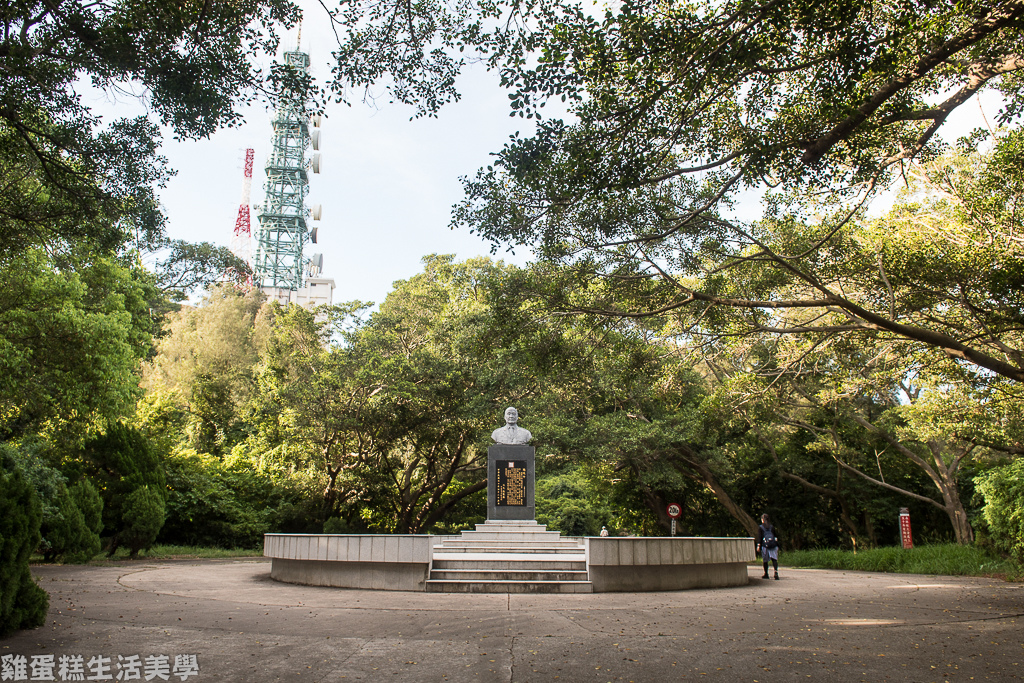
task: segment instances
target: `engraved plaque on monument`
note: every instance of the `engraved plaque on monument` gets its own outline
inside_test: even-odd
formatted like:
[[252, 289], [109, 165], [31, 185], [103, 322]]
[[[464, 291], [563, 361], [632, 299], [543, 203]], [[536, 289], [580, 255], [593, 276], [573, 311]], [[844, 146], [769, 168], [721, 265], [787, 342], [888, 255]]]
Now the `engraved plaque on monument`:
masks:
[[530, 432], [518, 426], [518, 413], [515, 408], [508, 408], [505, 413], [506, 425], [494, 431], [491, 436], [497, 443], [488, 448], [488, 520], [533, 520], [535, 516], [534, 488], [535, 484], [535, 449], [527, 444], [532, 437]]
[[526, 506], [526, 477], [527, 471], [526, 462], [522, 460], [503, 460], [495, 462], [496, 477], [495, 502], [496, 506]]

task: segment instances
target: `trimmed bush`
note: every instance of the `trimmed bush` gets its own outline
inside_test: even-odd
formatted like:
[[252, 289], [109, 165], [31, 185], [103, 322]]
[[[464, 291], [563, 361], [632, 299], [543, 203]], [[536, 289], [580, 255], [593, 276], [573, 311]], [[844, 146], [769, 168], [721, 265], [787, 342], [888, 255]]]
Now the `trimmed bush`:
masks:
[[342, 534], [351, 533], [351, 530], [347, 522], [339, 517], [335, 516], [326, 520], [323, 527], [323, 533], [328, 534]]
[[42, 532], [45, 540], [43, 554], [47, 561], [58, 559], [70, 563], [86, 563], [101, 551], [101, 542], [99, 533], [102, 529], [102, 502], [96, 490], [89, 481], [81, 481], [69, 490], [63, 488], [58, 497], [58, 511], [43, 523]]
[[89, 480], [82, 480], [73, 486], [70, 490], [71, 497], [82, 514], [87, 527], [99, 537], [103, 529], [103, 521], [102, 517], [103, 507], [103, 501], [94, 485]]
[[142, 486], [131, 493], [123, 503], [122, 529], [118, 534], [118, 542], [129, 548], [129, 558], [136, 559], [139, 551], [152, 545], [165, 521], [165, 506], [163, 497], [148, 486]]
[[262, 548], [263, 534], [277, 528], [280, 508], [289, 502], [301, 499], [301, 492], [291, 488], [286, 481], [278, 481], [242, 463], [226, 464], [219, 458], [187, 449], [168, 455], [164, 462], [167, 484], [167, 519], [158, 539], [161, 544], [213, 546], [228, 548]]
[[75, 504], [68, 492], [64, 489], [59, 498], [57, 512], [41, 528], [41, 532], [46, 541], [43, 555], [46, 561], [64, 560], [72, 563], [85, 562], [101, 550], [99, 537], [91, 532], [86, 523], [83, 514]]
[[[146, 436], [141, 431], [122, 424], [115, 424], [110, 426], [105, 434], [89, 441], [83, 446], [83, 474], [100, 485], [103, 491], [102, 525], [110, 536], [108, 555], [113, 556], [120, 544], [127, 544], [126, 537], [138, 538], [137, 532], [127, 532], [126, 523], [133, 518], [127, 507], [127, 502], [138, 489], [147, 487], [151, 493], [160, 497], [161, 508], [166, 502], [166, 480], [162, 463]], [[151, 539], [145, 542], [141, 547], [153, 543]]]
[[29, 557], [39, 544], [41, 516], [40, 504], [33, 488], [16, 467], [12, 458], [0, 452], [0, 637], [18, 629], [39, 627], [44, 623], [48, 608], [48, 594], [33, 581], [29, 568]]

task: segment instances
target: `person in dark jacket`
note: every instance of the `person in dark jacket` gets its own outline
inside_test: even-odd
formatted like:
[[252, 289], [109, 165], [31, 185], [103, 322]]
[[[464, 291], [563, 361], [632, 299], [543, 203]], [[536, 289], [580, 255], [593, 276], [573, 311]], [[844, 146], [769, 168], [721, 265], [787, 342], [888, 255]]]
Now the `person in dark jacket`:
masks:
[[778, 555], [779, 545], [777, 532], [771, 523], [768, 514], [763, 514], [761, 518], [756, 546], [757, 550], [761, 555], [764, 569], [763, 579], [769, 579], [768, 567], [769, 559], [773, 567], [775, 580], [779, 580], [778, 567]]

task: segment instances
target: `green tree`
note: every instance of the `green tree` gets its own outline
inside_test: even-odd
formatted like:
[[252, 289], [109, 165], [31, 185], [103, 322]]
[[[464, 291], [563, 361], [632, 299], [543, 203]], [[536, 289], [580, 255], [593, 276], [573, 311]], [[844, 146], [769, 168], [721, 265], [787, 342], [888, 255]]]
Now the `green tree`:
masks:
[[130, 558], [135, 559], [138, 555], [139, 551], [152, 545], [164, 523], [166, 514], [164, 498], [161, 492], [154, 491], [146, 484], [133, 490], [123, 502], [122, 525], [118, 535], [118, 542], [128, 547], [130, 552]]
[[[109, 425], [105, 433], [87, 441], [81, 451], [80, 458], [67, 464], [66, 469], [80, 471], [99, 485], [103, 501], [102, 518], [103, 528], [110, 533], [110, 542], [107, 551], [111, 557], [120, 545], [128, 543], [128, 539], [138, 539], [140, 535], [130, 529], [131, 517], [128, 506], [129, 499], [135, 500], [138, 506], [150, 508], [149, 497], [160, 497], [160, 526], [164, 518], [164, 500], [166, 496], [166, 478], [161, 459], [141, 430], [121, 423]], [[135, 492], [146, 486], [146, 496], [131, 498]], [[150, 523], [156, 516], [150, 515], [145, 522]], [[133, 547], [133, 555], [139, 549]]]
[[41, 519], [40, 529], [41, 538], [38, 550], [47, 561], [60, 560], [75, 563], [88, 561], [100, 551], [100, 533], [102, 529], [102, 500], [90, 481], [84, 478], [69, 488], [65, 477], [57, 467], [60, 455], [52, 444], [36, 437], [16, 442], [9, 442], [2, 447], [33, 488], [40, 503]]
[[[147, 394], [138, 404], [136, 418], [157, 452], [163, 454], [167, 477], [167, 518], [160, 541], [193, 544], [202, 543], [230, 547], [254, 547], [265, 532], [280, 529], [308, 531], [315, 525], [307, 519], [309, 507], [319, 507], [305, 498], [312, 480], [303, 458], [291, 457], [301, 446], [280, 436], [270, 425], [280, 408], [274, 396], [260, 397], [259, 368], [281, 319], [257, 289], [241, 291], [229, 286], [212, 288], [199, 306], [168, 314], [165, 335], [158, 341], [156, 354], [143, 368], [143, 385]], [[264, 384], [263, 391], [276, 391], [271, 384]]]
[[81, 511], [85, 524], [90, 531], [98, 536], [103, 530], [102, 512], [103, 508], [103, 501], [95, 487], [89, 480], [85, 479], [76, 483], [70, 490], [71, 497], [77, 508]]
[[220, 458], [179, 447], [164, 459], [167, 482], [166, 519], [158, 538], [160, 543], [238, 548], [256, 548], [262, 544], [263, 534], [279, 530], [289, 506], [299, 504], [305, 491], [287, 476], [257, 469], [248, 458]]
[[[338, 75], [362, 86], [393, 76], [392, 95], [431, 113], [452, 97], [463, 48], [482, 45], [490, 66], [499, 68], [516, 114], [540, 120], [535, 134], [509, 142], [493, 164], [465, 183], [467, 197], [452, 219], [501, 245], [530, 246], [550, 264], [530, 287], [555, 310], [622, 318], [649, 318], [680, 346], [713, 351], [718, 341], [744, 335], [804, 336], [809, 348], [843, 336], [864, 347], [899, 349], [917, 366], [937, 365], [920, 400], [907, 407], [887, 405], [884, 424], [868, 420], [857, 402], [827, 400], [815, 409], [839, 411], [886, 443], [933, 481], [961, 541], [972, 535], [958, 493], [957, 470], [983, 449], [1020, 453], [1019, 389], [1024, 373], [1018, 202], [1021, 191], [1020, 131], [975, 131], [960, 141], [962, 154], [946, 156], [938, 135], [953, 111], [987, 89], [1005, 98], [1000, 123], [1013, 124], [1021, 112], [1019, 51], [1024, 5], [1016, 0], [938, 4], [921, 0], [885, 6], [864, 2], [701, 2], [671, 5], [638, 0], [620, 3], [597, 18], [565, 2], [497, 3], [455, 8], [388, 4], [352, 8], [338, 17], [348, 31]], [[912, 175], [910, 197], [882, 219], [868, 220], [863, 209], [882, 191]], [[567, 103], [570, 122], [540, 119], [541, 107], [556, 97]], [[955, 385], [949, 400], [938, 395], [943, 382]], [[989, 153], [973, 154], [986, 137], [992, 141]], [[981, 419], [982, 404], [999, 420]], [[741, 201], [747, 221], [732, 210]]]
[[262, 451], [273, 450], [276, 458], [296, 467], [305, 468], [323, 478], [322, 517], [327, 519], [364, 492], [358, 477], [352, 476], [353, 466], [366, 456], [380, 425], [368, 418], [369, 407], [388, 380], [386, 373], [367, 370], [365, 384], [355, 381], [357, 367], [350, 350], [331, 346], [329, 321], [298, 306], [272, 307], [266, 312], [274, 333], [267, 343], [257, 371], [258, 392], [254, 392], [253, 414], [258, 432], [251, 441]]
[[1011, 554], [1018, 563], [1024, 566], [1024, 475], [1024, 460], [1019, 459], [1007, 465], [992, 469], [977, 478], [978, 489], [985, 498], [984, 517], [994, 540], [1001, 549]]
[[140, 356], [147, 350], [151, 324], [146, 306], [145, 288], [138, 280], [138, 273], [121, 267], [109, 259], [100, 258], [74, 264], [67, 271], [41, 250], [34, 250], [0, 261], [0, 440], [18, 438], [28, 434], [66, 430], [81, 432], [100, 419], [115, 419], [129, 409], [138, 395], [135, 371]]
[[[1001, 420], [998, 413], [990, 414], [985, 383], [977, 391], [955, 362], [901, 340], [852, 340], [842, 336], [810, 335], [777, 340], [766, 334], [756, 343], [721, 347], [716, 365], [723, 408], [746, 421], [759, 441], [769, 450], [783, 477], [835, 500], [842, 510], [841, 519], [855, 538], [859, 532], [840, 489], [841, 475], [835, 468], [873, 485], [932, 506], [946, 514], [958, 543], [972, 542], [973, 533], [961, 489], [964, 483], [960, 476], [968, 464], [991, 457], [992, 451], [981, 438], [993, 441], [1001, 438], [992, 427]], [[773, 444], [787, 442], [793, 430], [803, 431], [808, 437], [801, 450], [831, 462], [832, 482], [824, 485], [819, 475], [816, 483], [788, 467]], [[928, 484], [922, 488], [919, 476], [907, 476], [908, 469], [917, 471]]]
[[[39, 438], [27, 438], [16, 442], [10, 441], [0, 444], [0, 451], [13, 461], [14, 465], [33, 488], [40, 506], [41, 518], [41, 528], [45, 528], [59, 517], [59, 505], [67, 490], [67, 478], [61, 472], [53, 461], [57, 459], [49, 442]], [[44, 536], [40, 542], [38, 550], [43, 553], [47, 552], [49, 545]]]
[[[347, 4], [331, 15], [343, 31], [333, 87], [384, 85], [394, 99], [415, 105], [430, 115], [446, 102], [458, 98], [453, 80], [475, 47], [511, 91], [513, 113], [533, 118], [549, 99], [569, 100], [578, 123], [567, 133], [559, 121], [542, 127], [533, 141], [516, 142], [508, 150], [543, 152], [562, 142], [580, 189], [629, 187], [720, 168], [756, 184], [768, 176], [783, 183], [820, 180], [837, 169], [836, 186], [870, 177], [921, 151], [954, 110], [976, 93], [992, 87], [1012, 98], [1018, 94], [1016, 41], [1024, 9], [1014, 0], [943, 5], [915, 0], [881, 8], [865, 1], [787, 3], [702, 0], [668, 6], [647, 0], [623, 2], [599, 15], [572, 3], [554, 2], [492, 2], [458, 5], [383, 3]], [[540, 154], [519, 158], [535, 170]], [[936, 92], [951, 94], [937, 105], [930, 96]], [[611, 171], [627, 171], [614, 181]], [[587, 157], [598, 164], [585, 169]], [[1018, 111], [1011, 101], [1008, 116]]]
[[30, 0], [5, 7], [0, 65], [5, 75], [0, 91], [0, 145], [4, 182], [0, 184], [0, 241], [3, 255], [44, 244], [54, 251], [85, 242], [108, 253], [132, 238], [149, 245], [161, 231], [163, 222], [152, 187], [167, 177], [162, 160], [155, 153], [160, 135], [156, 125], [144, 119], [116, 121], [104, 128], [77, 91], [83, 80], [110, 91], [129, 81], [140, 85], [148, 108], [180, 137], [204, 137], [220, 127], [240, 122], [237, 105], [250, 101], [260, 92], [265, 76], [250, 54], [276, 52], [278, 26], [295, 24], [299, 9], [284, 0], [269, 0], [246, 4], [218, 2], [189, 6], [164, 2], [141, 5], [132, 2], [92, 3], [73, 1], [55, 3]]
[[290, 459], [324, 476], [324, 520], [342, 513], [348, 525], [412, 532], [429, 529], [486, 486], [482, 438], [518, 377], [519, 368], [488, 343], [493, 331], [488, 282], [506, 269], [483, 258], [458, 265], [451, 257], [426, 257], [425, 272], [399, 284], [365, 325], [346, 335], [344, 346], [330, 346], [328, 320], [318, 321], [314, 314], [293, 306], [276, 314], [275, 337], [268, 343], [261, 369], [258, 415], [263, 417], [261, 437], [281, 453], [287, 445]]
[[56, 524], [43, 525], [44, 542], [49, 546], [44, 556], [49, 560], [58, 559], [70, 563], [86, 563], [99, 553], [102, 545], [100, 535], [103, 528], [102, 516], [103, 502], [96, 488], [87, 480], [81, 480], [61, 495], [58, 500], [60, 517]]
[[558, 530], [569, 536], [595, 536], [599, 534], [602, 527], [612, 524], [613, 516], [607, 501], [598, 487], [593, 486], [578, 470], [568, 473], [539, 478], [536, 485], [537, 521], [547, 525], [549, 529]]
[[[1014, 119], [1020, 108], [1017, 45], [1024, 8], [1017, 2], [940, 4], [913, 1], [881, 9], [871, 2], [793, 3], [701, 2], [667, 7], [644, 0], [620, 4], [601, 20], [568, 10], [540, 16], [531, 37], [537, 67], [514, 61], [503, 73], [516, 109], [533, 113], [548, 98], [569, 95], [574, 122], [541, 121], [534, 136], [511, 141], [491, 166], [466, 183], [467, 197], [452, 219], [501, 244], [530, 246], [565, 269], [545, 290], [558, 309], [591, 311], [612, 316], [676, 316], [681, 335], [741, 330], [796, 334], [817, 330], [904, 338], [1019, 383], [1024, 377], [1014, 307], [1021, 285], [1018, 267], [1017, 215], [997, 208], [1015, 203], [1021, 178], [1016, 133], [994, 138], [995, 150], [960, 176], [950, 223], [936, 223], [918, 234], [939, 267], [930, 269], [880, 236], [872, 242], [863, 229], [863, 209], [878, 193], [942, 151], [935, 136], [951, 112], [983, 89], [996, 88], [1006, 96], [1005, 119]], [[981, 273], [958, 300], [953, 294], [963, 272]], [[903, 295], [889, 295], [901, 266]], [[968, 152], [987, 134], [982, 132], [964, 141]], [[983, 335], [964, 322], [985, 320]], [[953, 93], [939, 104], [930, 99], [934, 92]], [[603, 278], [608, 287], [596, 292], [589, 284]], [[735, 204], [742, 203], [747, 221], [736, 218]], [[972, 244], [956, 239], [966, 231]]]
[[39, 530], [41, 518], [40, 505], [32, 486], [21, 474], [12, 458], [0, 449], [0, 637], [15, 630], [41, 626], [45, 621], [49, 601], [47, 593], [34, 582], [29, 567], [29, 558], [40, 542]]
[[40, 527], [41, 538], [37, 551], [48, 561], [59, 560], [73, 563], [86, 562], [100, 551], [100, 542], [102, 501], [89, 480], [83, 480], [69, 488], [65, 477], [58, 468], [60, 455], [52, 443], [38, 438], [29, 438], [16, 442], [8, 442], [0, 447], [13, 461], [34, 490], [40, 505], [41, 518]]
[[[276, 30], [299, 19], [298, 8], [285, 0], [243, 4], [216, 2], [199, 5], [26, 1], [1, 8], [0, 61], [0, 237], [0, 441], [20, 440], [31, 435], [54, 436], [71, 451], [82, 437], [126, 416], [138, 396], [137, 361], [149, 355], [155, 316], [171, 308], [189, 289], [219, 278], [225, 267], [246, 268], [225, 248], [168, 239], [156, 193], [172, 174], [158, 152], [161, 136], [157, 120], [182, 137], [200, 137], [241, 120], [235, 108], [263, 94], [266, 82], [293, 82], [299, 76], [277, 66], [263, 71], [250, 54], [277, 48]], [[84, 84], [123, 96], [130, 82], [154, 117], [102, 121], [81, 96]], [[155, 264], [155, 275], [141, 268], [143, 258]]]
[[[168, 433], [176, 444], [182, 431], [188, 436], [183, 445], [200, 452], [222, 455], [245, 437], [244, 411], [256, 388], [255, 374], [260, 348], [268, 334], [268, 312], [263, 310], [265, 297], [256, 288], [241, 292], [229, 286], [213, 287], [199, 306], [172, 313], [165, 318], [165, 334], [157, 344], [157, 354], [143, 368], [143, 386], [149, 394], [147, 412], [160, 405], [161, 433]], [[149, 423], [150, 430], [157, 429], [155, 412]]]
[[[79, 505], [78, 499], [82, 494], [75, 495], [71, 490], [63, 489], [57, 500], [57, 513], [49, 523], [42, 526], [41, 531], [46, 547], [43, 555], [48, 562], [58, 559], [71, 563], [85, 563], [101, 551], [100, 535], [90, 527], [86, 519], [85, 512]], [[95, 489], [91, 489], [100, 505], [95, 509], [96, 517], [101, 514], [102, 504]], [[95, 510], [89, 509], [90, 517]]]

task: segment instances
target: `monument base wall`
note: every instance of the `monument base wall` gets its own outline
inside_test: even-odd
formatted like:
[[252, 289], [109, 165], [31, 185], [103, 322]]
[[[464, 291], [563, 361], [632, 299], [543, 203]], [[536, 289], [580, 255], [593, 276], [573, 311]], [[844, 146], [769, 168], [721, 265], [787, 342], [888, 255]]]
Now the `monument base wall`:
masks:
[[425, 591], [429, 570], [429, 563], [361, 562], [272, 558], [271, 578], [282, 582], [318, 586], [364, 589], [404, 591]]
[[[643, 592], [738, 586], [748, 583], [747, 563], [755, 560], [752, 538], [595, 537], [568, 539], [532, 523], [503, 520], [484, 524], [455, 538], [423, 535], [343, 535], [265, 534], [264, 556], [272, 559], [271, 577], [279, 581], [309, 585], [381, 590], [457, 592], [469, 581], [473, 592], [518, 592], [529, 587], [532, 592]], [[541, 576], [547, 570], [560, 574], [552, 578]]]
[[595, 592], [636, 592], [736, 586], [748, 584], [747, 563], [756, 560], [752, 538], [647, 537], [592, 537], [586, 539], [588, 573]]
[[430, 568], [433, 545], [438, 537], [426, 535], [390, 535], [264, 534], [264, 556], [272, 559], [271, 577], [282, 582], [321, 586], [386, 590], [425, 591]]
[[683, 590], [687, 589], [737, 586], [746, 585], [749, 581], [747, 565], [736, 563], [717, 563], [719, 564], [682, 565], [593, 566], [589, 568], [589, 577], [593, 587], [593, 592], [638, 592]]

